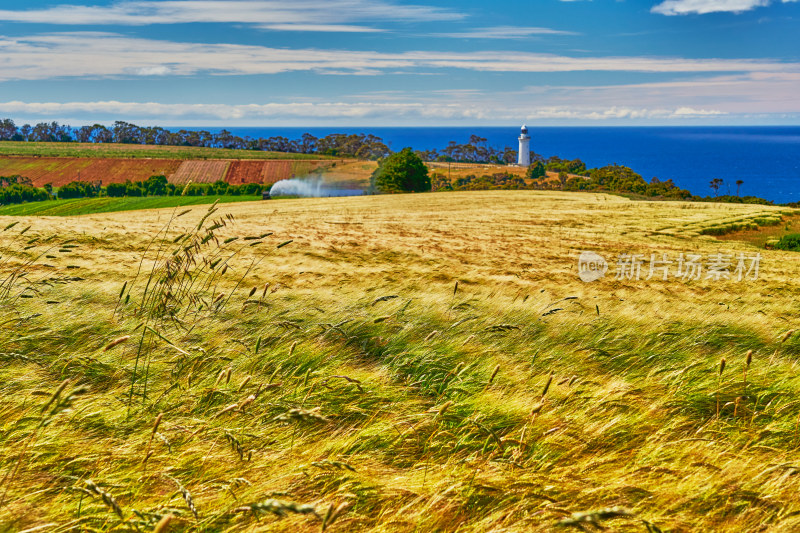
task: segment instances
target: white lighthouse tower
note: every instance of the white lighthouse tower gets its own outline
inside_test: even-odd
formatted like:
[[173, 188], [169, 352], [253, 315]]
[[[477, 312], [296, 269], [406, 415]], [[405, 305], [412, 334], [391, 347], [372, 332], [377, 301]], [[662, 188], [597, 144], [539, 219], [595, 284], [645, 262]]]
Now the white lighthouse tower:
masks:
[[519, 137], [518, 165], [526, 167], [530, 166], [530, 137], [528, 133], [527, 125], [523, 125], [521, 129], [521, 133]]

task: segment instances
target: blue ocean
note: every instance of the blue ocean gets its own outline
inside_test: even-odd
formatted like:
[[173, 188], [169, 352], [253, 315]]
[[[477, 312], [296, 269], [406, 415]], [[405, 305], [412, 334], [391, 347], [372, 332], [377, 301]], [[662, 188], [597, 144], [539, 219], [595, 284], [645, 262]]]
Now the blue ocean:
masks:
[[[546, 157], [555, 156], [571, 159], [580, 158], [591, 168], [616, 163], [630, 167], [648, 180], [654, 176], [662, 180], [671, 179], [680, 187], [702, 196], [713, 195], [708, 183], [715, 178], [724, 179], [719, 194], [737, 194], [736, 180], [743, 180], [739, 194], [757, 196], [781, 203], [800, 201], [800, 126], [719, 127], [537, 127], [529, 125], [532, 150]], [[307, 132], [319, 137], [334, 133], [365, 133], [381, 137], [391, 149], [398, 150], [408, 146], [419, 150], [444, 148], [449, 142], [466, 143], [472, 133], [486, 139], [489, 146], [500, 148], [507, 146], [517, 149], [518, 127], [400, 128], [230, 128], [235, 135], [257, 137], [283, 136], [294, 140]]]

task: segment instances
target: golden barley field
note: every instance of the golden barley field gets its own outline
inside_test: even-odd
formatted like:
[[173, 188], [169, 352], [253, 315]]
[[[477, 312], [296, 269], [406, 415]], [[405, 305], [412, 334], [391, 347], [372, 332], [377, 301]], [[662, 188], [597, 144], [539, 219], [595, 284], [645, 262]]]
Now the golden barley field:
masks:
[[[800, 331], [800, 263], [797, 255], [703, 234], [734, 226], [793, 227], [796, 212], [785, 208], [704, 203], [636, 202], [610, 195], [527, 191], [494, 191], [269, 201], [72, 217], [0, 217], [0, 531], [556, 532], [562, 531], [683, 532], [783, 532], [800, 530]], [[588, 283], [579, 279], [580, 252], [596, 252], [609, 262], [605, 277]], [[680, 255], [701, 267], [699, 280], [677, 276]], [[620, 267], [637, 264], [639, 277]], [[651, 259], [663, 262], [651, 277]]]

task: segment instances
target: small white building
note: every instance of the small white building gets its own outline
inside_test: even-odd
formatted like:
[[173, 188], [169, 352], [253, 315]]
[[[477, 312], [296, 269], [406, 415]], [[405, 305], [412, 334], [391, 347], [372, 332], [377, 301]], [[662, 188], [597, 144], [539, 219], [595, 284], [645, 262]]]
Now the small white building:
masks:
[[528, 133], [527, 125], [523, 125], [521, 129], [521, 133], [519, 137], [518, 165], [528, 167], [530, 164], [530, 137]]

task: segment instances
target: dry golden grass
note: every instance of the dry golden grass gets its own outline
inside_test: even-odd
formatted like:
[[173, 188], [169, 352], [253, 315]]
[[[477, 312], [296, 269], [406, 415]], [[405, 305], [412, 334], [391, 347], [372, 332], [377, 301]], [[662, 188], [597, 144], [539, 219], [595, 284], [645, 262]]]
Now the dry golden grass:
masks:
[[[795, 255], [699, 234], [704, 228], [789, 214], [789, 209], [745, 205], [637, 202], [601, 194], [499, 191], [268, 201], [219, 206], [210, 216], [202, 205], [172, 221], [168, 232], [153, 240], [175, 214], [171, 209], [52, 219], [0, 217], [0, 246], [0, 279], [25, 269], [10, 293], [33, 298], [0, 296], [0, 522], [6, 530], [187, 531], [548, 531], [602, 524], [614, 531], [792, 531], [800, 527], [799, 378], [800, 334], [796, 336], [799, 264]], [[578, 280], [578, 253], [595, 250], [613, 263], [619, 254], [762, 253], [758, 281], [645, 280], [616, 280], [612, 274], [590, 284]], [[184, 291], [157, 266], [189, 253], [197, 265], [182, 267], [198, 285]], [[23, 269], [21, 263], [52, 235], [57, 247]], [[210, 239], [186, 253], [187, 234], [202, 237], [221, 220]], [[155, 272], [149, 289], [142, 281]]]
[[[369, 185], [370, 177], [378, 165], [376, 161], [353, 161], [343, 160], [325, 168], [320, 172], [327, 183], [333, 186], [342, 186], [356, 188], [365, 188]], [[437, 173], [449, 176], [453, 180], [471, 175], [480, 176], [501, 173], [525, 177], [527, 171], [527, 167], [500, 165], [461, 163], [434, 163], [427, 163], [429, 174]], [[558, 172], [547, 172], [547, 182], [558, 183]], [[569, 177], [580, 177], [570, 173]]]
[[370, 182], [370, 176], [378, 166], [376, 161], [351, 160], [339, 160], [330, 165], [320, 169], [318, 173], [324, 178], [326, 185], [336, 188], [359, 188], [364, 189], [368, 187]]
[[[515, 176], [525, 177], [529, 168], [523, 166], [509, 165], [462, 163], [428, 162], [429, 174], [437, 173], [446, 176], [452, 181], [472, 175], [479, 177], [485, 175], [491, 175], [500, 173]], [[550, 183], [553, 188], [560, 188], [558, 172], [546, 171], [546, 179], [541, 180], [546, 183]], [[576, 174], [567, 174], [568, 178], [582, 178], [584, 177]]]

